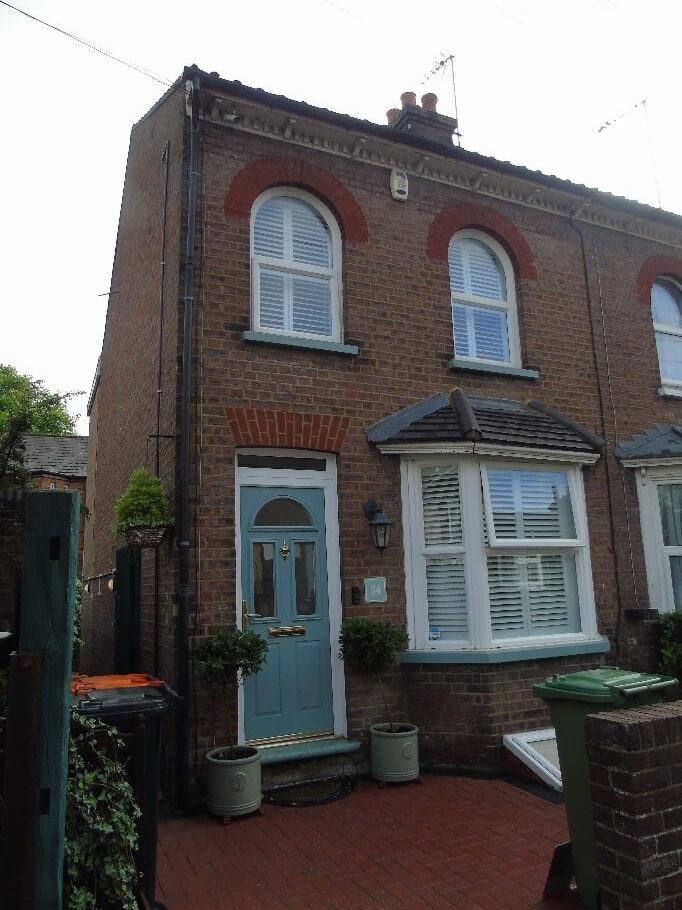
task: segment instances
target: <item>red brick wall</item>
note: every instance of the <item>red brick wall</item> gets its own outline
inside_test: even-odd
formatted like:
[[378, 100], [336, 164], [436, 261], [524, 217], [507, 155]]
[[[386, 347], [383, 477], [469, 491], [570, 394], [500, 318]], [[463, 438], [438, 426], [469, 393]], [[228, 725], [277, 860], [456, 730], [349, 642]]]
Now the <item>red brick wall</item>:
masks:
[[586, 717], [587, 744], [602, 910], [677, 910], [682, 904], [682, 784], [680, 777], [682, 762], [682, 701], [645, 708], [625, 709]]
[[[184, 195], [181, 175], [186, 167], [184, 141], [184, 93], [177, 90], [158, 104], [152, 115], [133, 127], [124, 188], [101, 361], [101, 374], [90, 418], [90, 458], [88, 484], [88, 506], [94, 519], [86, 537], [85, 577], [105, 575], [104, 584], [96, 581], [84, 605], [91, 618], [86, 626], [86, 643], [81, 657], [90, 673], [110, 672], [113, 664], [114, 599], [106, 584], [115, 565], [115, 550], [123, 544], [113, 536], [114, 505], [133, 470], [142, 465], [155, 472], [157, 433], [172, 437], [159, 439], [161, 481], [173, 500], [175, 493], [176, 406], [179, 376], [178, 365], [182, 288], [179, 262], [182, 257]], [[175, 586], [174, 549], [170, 542], [157, 551], [143, 553], [142, 670], [174, 678], [173, 603]], [[168, 166], [168, 202], [165, 217], [166, 241], [163, 321], [160, 307], [164, 213], [164, 189], [166, 162]], [[160, 559], [159, 588], [155, 594], [154, 560]], [[158, 631], [159, 663], [154, 667], [155, 627]], [[160, 388], [157, 375], [160, 344], [163, 364]], [[160, 425], [157, 429], [156, 410], [159, 397], [161, 405]], [[167, 162], [162, 159], [168, 142]]]

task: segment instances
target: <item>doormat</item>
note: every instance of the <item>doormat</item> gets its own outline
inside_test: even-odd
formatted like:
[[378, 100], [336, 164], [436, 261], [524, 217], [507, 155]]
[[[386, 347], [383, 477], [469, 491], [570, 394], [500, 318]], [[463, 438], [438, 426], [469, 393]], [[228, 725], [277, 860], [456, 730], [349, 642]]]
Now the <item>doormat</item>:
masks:
[[352, 792], [355, 782], [351, 777], [343, 776], [314, 781], [306, 781], [267, 790], [263, 792], [263, 801], [277, 806], [294, 807], [314, 806], [345, 798]]

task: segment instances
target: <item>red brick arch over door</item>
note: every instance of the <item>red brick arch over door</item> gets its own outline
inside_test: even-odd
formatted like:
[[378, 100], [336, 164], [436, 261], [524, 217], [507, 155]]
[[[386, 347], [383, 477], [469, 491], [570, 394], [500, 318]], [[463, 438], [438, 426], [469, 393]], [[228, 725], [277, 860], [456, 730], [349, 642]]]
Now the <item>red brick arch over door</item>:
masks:
[[654, 281], [658, 278], [665, 275], [675, 278], [678, 282], [682, 280], [682, 260], [670, 257], [651, 257], [643, 263], [638, 274], [636, 284], [637, 299], [642, 305], [649, 306], [651, 302], [651, 291]]
[[331, 206], [337, 215], [344, 240], [365, 243], [368, 239], [368, 230], [363, 212], [349, 190], [327, 171], [298, 159], [284, 157], [261, 159], [251, 162], [236, 174], [226, 194], [224, 208], [226, 216], [249, 218], [253, 204], [260, 194], [271, 187], [289, 185], [307, 189], [319, 196]]
[[447, 261], [449, 243], [455, 233], [465, 228], [477, 228], [489, 233], [502, 243], [509, 253], [518, 271], [518, 276], [522, 278], [535, 279], [537, 274], [534, 258], [527, 242], [519, 230], [501, 214], [494, 210], [481, 205], [466, 203], [447, 207], [432, 222], [427, 241], [427, 254], [431, 259]]

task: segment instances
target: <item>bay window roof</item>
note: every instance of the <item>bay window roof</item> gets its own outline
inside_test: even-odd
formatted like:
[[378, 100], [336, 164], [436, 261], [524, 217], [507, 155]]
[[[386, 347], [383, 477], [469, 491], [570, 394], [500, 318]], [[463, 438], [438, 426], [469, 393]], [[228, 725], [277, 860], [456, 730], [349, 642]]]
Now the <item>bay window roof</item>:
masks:
[[470, 442], [513, 448], [561, 451], [587, 455], [602, 452], [604, 443], [600, 437], [550, 406], [537, 401], [523, 403], [516, 400], [484, 397], [466, 394], [461, 389], [454, 389], [449, 394], [438, 393], [381, 420], [366, 428], [368, 440], [379, 446], [395, 444], [399, 445]]
[[618, 458], [625, 462], [646, 459], [656, 460], [667, 458], [673, 458], [682, 459], [682, 426], [671, 424], [662, 424], [635, 435], [630, 440], [620, 443], [616, 448], [615, 453]]

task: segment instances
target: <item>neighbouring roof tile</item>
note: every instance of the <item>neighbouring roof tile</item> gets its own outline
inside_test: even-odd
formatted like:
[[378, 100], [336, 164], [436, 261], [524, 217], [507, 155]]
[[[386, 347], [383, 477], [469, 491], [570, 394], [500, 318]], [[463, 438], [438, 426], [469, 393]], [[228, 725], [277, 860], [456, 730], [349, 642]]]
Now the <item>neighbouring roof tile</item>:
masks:
[[628, 441], [620, 443], [615, 450], [616, 456], [624, 461], [638, 459], [658, 459], [678, 456], [682, 457], [682, 426], [676, 425], [661, 424], [640, 434], [636, 434]]
[[25, 455], [24, 460], [26, 467], [30, 474], [54, 474], [67, 477], [77, 477], [81, 478], [87, 476], [87, 460], [88, 436], [67, 436], [25, 435], [23, 439], [25, 447]]

